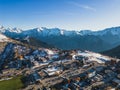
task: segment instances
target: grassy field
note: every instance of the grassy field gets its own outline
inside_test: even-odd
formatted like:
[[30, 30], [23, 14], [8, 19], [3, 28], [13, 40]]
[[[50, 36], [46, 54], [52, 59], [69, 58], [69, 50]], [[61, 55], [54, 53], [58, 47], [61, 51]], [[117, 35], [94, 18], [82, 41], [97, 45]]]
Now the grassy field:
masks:
[[21, 80], [22, 77], [20, 76], [17, 77], [9, 80], [1, 81], [0, 82], [0, 90], [18, 90], [24, 86]]

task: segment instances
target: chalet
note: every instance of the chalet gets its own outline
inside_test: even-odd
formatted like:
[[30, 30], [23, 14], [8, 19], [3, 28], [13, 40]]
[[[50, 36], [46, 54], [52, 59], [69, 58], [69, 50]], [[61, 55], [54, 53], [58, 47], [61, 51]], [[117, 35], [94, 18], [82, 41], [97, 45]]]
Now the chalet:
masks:
[[47, 77], [47, 74], [43, 71], [39, 71], [38, 74], [39, 74], [41, 78], [43, 78]]
[[96, 75], [96, 71], [93, 69], [91, 69], [87, 71], [88, 77], [89, 78], [91, 78], [95, 76]]
[[36, 82], [41, 80], [41, 78], [37, 72], [36, 72], [32, 74], [33, 78], [35, 81]]
[[43, 71], [46, 73], [47, 73], [48, 76], [60, 75], [59, 74], [63, 71], [57, 68], [53, 67], [51, 68], [49, 68]]
[[116, 85], [120, 85], [120, 80], [116, 78], [115, 77], [112, 81], [113, 85], [118, 86]]

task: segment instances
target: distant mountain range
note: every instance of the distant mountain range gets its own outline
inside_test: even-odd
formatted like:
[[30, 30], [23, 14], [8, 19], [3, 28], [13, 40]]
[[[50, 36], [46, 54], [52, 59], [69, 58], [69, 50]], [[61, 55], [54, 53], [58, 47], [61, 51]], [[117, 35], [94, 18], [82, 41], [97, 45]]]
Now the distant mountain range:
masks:
[[103, 51], [108, 50], [117, 46], [120, 45], [120, 27], [115, 27], [109, 28], [102, 30], [98, 31], [84, 30], [79, 31], [73, 30], [74, 31], [60, 29], [58, 28], [46, 28], [44, 27], [40, 28], [36, 28], [27, 30], [23, 30], [16, 28], [4, 28], [2, 25], [0, 28], [0, 32], [5, 35], [11, 38], [18, 39], [16, 38], [22, 39], [28, 37], [28, 36], [33, 38], [37, 40], [37, 41], [39, 40], [44, 42], [48, 44], [49, 45], [54, 46], [58, 48], [66, 50], [75, 49], [88, 50], [92, 51], [99, 52]]

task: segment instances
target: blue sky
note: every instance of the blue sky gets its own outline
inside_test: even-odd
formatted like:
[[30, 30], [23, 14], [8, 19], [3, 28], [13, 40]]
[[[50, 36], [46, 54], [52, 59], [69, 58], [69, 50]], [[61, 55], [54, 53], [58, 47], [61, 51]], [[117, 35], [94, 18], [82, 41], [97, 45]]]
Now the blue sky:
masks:
[[120, 24], [120, 0], [0, 0], [0, 25], [2, 25], [6, 27], [16, 27], [24, 29], [26, 29], [38, 27], [47, 27], [52, 28], [56, 27], [64, 29], [75, 30], [87, 29], [96, 30], [100, 30], [109, 27], [119, 26]]

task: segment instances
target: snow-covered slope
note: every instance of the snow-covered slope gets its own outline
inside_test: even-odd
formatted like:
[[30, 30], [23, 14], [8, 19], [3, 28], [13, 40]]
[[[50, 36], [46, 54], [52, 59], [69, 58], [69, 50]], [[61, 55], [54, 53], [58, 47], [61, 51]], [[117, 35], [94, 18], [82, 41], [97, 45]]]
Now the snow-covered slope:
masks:
[[92, 35], [96, 35], [96, 36], [100, 35], [101, 36], [109, 34], [114, 35], [119, 35], [120, 33], [120, 27], [113, 27], [111, 28], [107, 28], [103, 30], [97, 31], [95, 31], [91, 33], [87, 32], [89, 33], [86, 33], [87, 36], [87, 34]]
[[85, 57], [86, 57], [90, 60], [88, 61], [95, 61], [99, 63], [105, 63], [106, 61], [110, 61], [111, 58], [107, 56], [101, 55], [101, 54], [88, 51], [83, 51], [85, 52], [78, 52], [78, 55]]
[[1, 34], [0, 35], [0, 42], [4, 42], [8, 41], [8, 38], [5, 36]]

